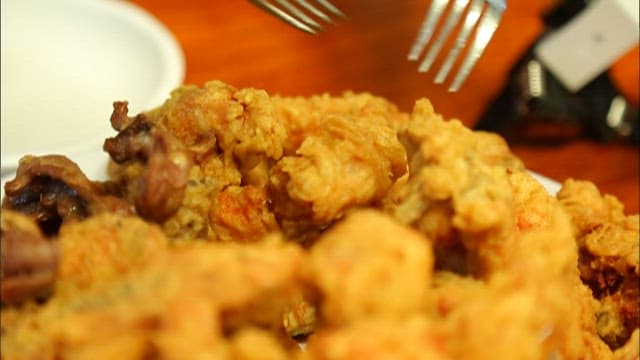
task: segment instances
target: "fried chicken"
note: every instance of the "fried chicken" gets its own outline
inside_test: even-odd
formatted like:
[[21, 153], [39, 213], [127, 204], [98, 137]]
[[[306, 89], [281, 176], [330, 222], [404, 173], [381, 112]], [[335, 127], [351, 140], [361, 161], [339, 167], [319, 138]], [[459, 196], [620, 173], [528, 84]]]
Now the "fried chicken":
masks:
[[640, 218], [636, 215], [625, 215], [623, 206], [617, 199], [608, 195], [601, 195], [597, 188], [590, 182], [568, 179], [563, 185], [557, 196], [566, 211], [570, 214], [579, 250], [579, 267], [581, 279], [591, 289], [593, 296], [600, 305], [596, 315], [598, 333], [612, 349], [621, 348], [630, 338], [632, 333], [640, 327], [638, 298], [639, 299], [640, 268], [639, 264], [640, 244], [639, 228]]
[[[275, 236], [251, 246], [238, 244], [196, 243], [174, 247], [170, 246], [160, 229], [137, 218], [119, 218], [114, 215], [104, 214], [66, 227], [60, 232], [61, 255], [55, 295], [45, 304], [34, 310], [24, 310], [20, 316], [2, 313], [12, 326], [3, 327], [2, 340], [3, 358], [58, 358], [99, 356], [106, 359], [112, 356], [128, 358], [158, 357], [174, 358], [186, 353], [224, 359], [230, 352], [243, 354], [248, 351], [247, 344], [266, 343], [282, 354], [296, 343], [287, 341], [282, 323], [283, 312], [302, 293], [300, 269], [305, 262], [304, 251], [294, 244], [287, 244]], [[248, 331], [253, 328], [261, 328], [257, 335]]]
[[276, 98], [274, 102], [283, 115], [290, 134], [285, 147], [285, 156], [277, 162], [271, 171], [269, 190], [272, 196], [274, 212], [283, 225], [283, 230], [287, 236], [297, 238], [311, 225], [324, 229], [351, 207], [371, 204], [384, 197], [394, 181], [406, 171], [405, 153], [396, 136], [395, 129], [401, 118], [400, 113], [386, 101], [364, 94], [359, 95], [347, 94], [343, 98], [313, 97], [309, 100]]
[[487, 273], [500, 264], [493, 261], [499, 258], [513, 228], [512, 222], [514, 218], [513, 195], [509, 182], [508, 171], [523, 170], [522, 164], [509, 150], [504, 141], [496, 135], [471, 131], [456, 120], [446, 121], [435, 112], [428, 100], [420, 100], [416, 104], [410, 119], [399, 131], [399, 136], [407, 152], [409, 175], [405, 183], [393, 189], [386, 203], [386, 211], [402, 222], [418, 229], [434, 241], [434, 251], [438, 254], [436, 267], [479, 276]]
[[164, 221], [173, 214], [181, 204], [184, 197], [188, 173], [192, 163], [190, 155], [171, 133], [155, 126], [142, 116], [132, 119], [127, 116], [127, 102], [115, 102], [111, 121], [112, 127], [119, 131], [118, 135], [105, 141], [104, 148], [115, 162], [122, 164], [127, 163], [132, 168], [130, 176], [131, 181], [125, 183], [126, 195], [135, 206], [139, 214], [146, 218], [157, 221]]
[[402, 317], [424, 308], [426, 294], [429, 284], [432, 267], [432, 255], [430, 245], [426, 239], [418, 233], [403, 226], [387, 216], [373, 210], [361, 210], [347, 216], [345, 220], [323, 234], [311, 250], [310, 259], [314, 282], [319, 288], [323, 300], [321, 308], [321, 320], [328, 325], [348, 324], [367, 317]]
[[233, 185], [228, 187], [216, 194], [209, 210], [209, 223], [219, 239], [227, 241], [249, 242], [259, 240], [269, 233], [277, 230], [278, 226], [275, 217], [268, 207], [269, 199], [264, 188], [249, 185], [245, 186], [237, 186]]
[[[115, 103], [112, 124], [119, 134], [105, 142], [105, 148], [120, 166], [114, 167], [113, 176], [123, 184], [141, 215], [164, 224], [165, 231], [170, 238], [201, 238], [227, 240], [232, 237], [254, 240], [279, 229], [289, 238], [305, 242], [339, 218], [349, 207], [372, 204], [382, 198], [395, 179], [406, 171], [405, 151], [397, 140], [395, 129], [404, 117], [394, 106], [385, 100], [366, 94], [346, 94], [342, 97], [321, 96], [308, 99], [275, 97], [271, 98], [262, 90], [238, 89], [215, 80], [202, 87], [186, 86], [173, 92], [171, 98], [157, 109], [129, 118], [123, 104]], [[219, 210], [239, 205], [244, 208], [251, 224], [231, 223]], [[186, 159], [194, 159], [193, 166]]]
[[[320, 95], [307, 98], [272, 96], [261, 90], [236, 88], [215, 80], [202, 87], [182, 86], [161, 107], [130, 117], [125, 102], [115, 102], [111, 122], [118, 133], [103, 144], [113, 161], [110, 167], [111, 181], [100, 183], [89, 181], [71, 161], [60, 157], [27, 157], [7, 191], [2, 216], [2, 275], [1, 344], [4, 358], [159, 358], [296, 359], [426, 358], [443, 359], [634, 359], [638, 357], [638, 215], [628, 216], [615, 198], [601, 195], [592, 183], [568, 180], [555, 198], [547, 193], [498, 135], [473, 131], [436, 113], [427, 99], [419, 100], [411, 114], [401, 113], [387, 100], [367, 94]], [[296, 340], [307, 339], [306, 350], [300, 351]]]
[[401, 319], [391, 318], [372, 318], [338, 329], [322, 331], [312, 336], [309, 340], [306, 352], [302, 353], [298, 359], [302, 360], [313, 359], [321, 360], [338, 359], [352, 360], [365, 359], [422, 359], [445, 360], [455, 359], [445, 352], [437, 335], [433, 330], [432, 324], [425, 316], [415, 316]]
[[[252, 185], [262, 187], [267, 183], [266, 163], [282, 156], [282, 143], [286, 133], [282, 124], [276, 120], [267, 93], [261, 90], [247, 89], [238, 90], [221, 82], [209, 82], [202, 88], [187, 86], [175, 90], [169, 100], [156, 109], [130, 118], [119, 104], [115, 105], [112, 123], [119, 134], [105, 142], [105, 148], [120, 165], [112, 167], [112, 176], [127, 189], [130, 198], [137, 199], [136, 206], [139, 212], [164, 225], [165, 232], [169, 237], [179, 239], [207, 238], [218, 239], [218, 234], [212, 229], [218, 225], [209, 223], [213, 199], [228, 186]], [[172, 193], [166, 197], [157, 195], [166, 192]], [[142, 128], [142, 131], [128, 130], [135, 127]], [[127, 156], [118, 157], [119, 153], [131, 154]], [[162, 211], [155, 216], [150, 211]], [[136, 151], [117, 151], [121, 148]], [[138, 143], [145, 146], [138, 151]], [[256, 236], [247, 234], [247, 239]], [[165, 151], [155, 151], [156, 147]], [[154, 167], [153, 158], [158, 166]], [[163, 141], [169, 145], [162, 146]]]
[[555, 358], [576, 359], [590, 356], [604, 360], [612, 354], [595, 332], [595, 319], [591, 317], [593, 305], [585, 296], [589, 291], [579, 282], [576, 266], [576, 256], [568, 218], [557, 205], [552, 211], [549, 225], [543, 228], [533, 229], [519, 235], [508, 253], [510, 260], [504, 268], [494, 271], [485, 279], [478, 279], [449, 272], [437, 272], [434, 283], [432, 308], [435, 324], [443, 340], [448, 353], [454, 358], [492, 359], [497, 358], [542, 359]]

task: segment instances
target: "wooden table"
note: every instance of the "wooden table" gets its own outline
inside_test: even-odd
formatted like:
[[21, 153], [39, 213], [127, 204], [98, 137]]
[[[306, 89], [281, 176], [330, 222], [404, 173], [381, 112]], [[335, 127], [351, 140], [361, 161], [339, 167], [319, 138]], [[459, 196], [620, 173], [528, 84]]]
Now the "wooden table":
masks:
[[[208, 0], [134, 0], [141, 6], [161, 20], [173, 33], [182, 46], [186, 60], [185, 82], [201, 85], [208, 80], [218, 79], [239, 87], [254, 87], [285, 95], [307, 95], [324, 92], [338, 94], [344, 90], [367, 91], [390, 99], [405, 111], [410, 111], [415, 99], [428, 97], [445, 117], [457, 117], [472, 127], [487, 105], [499, 92], [513, 64], [542, 30], [539, 14], [552, 4], [554, 0], [545, 0], [512, 2], [492, 42], [460, 92], [451, 95], [443, 87], [432, 84], [433, 74], [416, 73], [417, 64], [406, 60], [406, 55], [428, 5], [427, 0], [333, 0], [350, 17], [335, 26], [327, 26], [326, 32], [314, 37], [295, 30], [243, 0], [212, 1]], [[560, 181], [569, 177], [591, 180], [603, 191], [619, 197], [629, 213], [638, 213], [639, 160], [637, 147], [625, 145], [606, 145], [579, 139], [560, 146], [513, 146], [514, 152], [521, 157], [530, 169]]]

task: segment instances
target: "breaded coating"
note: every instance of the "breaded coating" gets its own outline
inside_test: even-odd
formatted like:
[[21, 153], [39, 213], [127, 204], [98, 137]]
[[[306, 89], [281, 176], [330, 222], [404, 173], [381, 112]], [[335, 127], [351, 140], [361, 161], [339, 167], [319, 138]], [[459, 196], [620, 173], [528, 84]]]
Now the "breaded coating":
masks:
[[[374, 123], [384, 123], [396, 129], [408, 119], [408, 114], [399, 111], [395, 104], [383, 98], [366, 93], [355, 93], [348, 91], [339, 96], [332, 96], [328, 94], [316, 95], [308, 97], [284, 97], [276, 95], [271, 98], [278, 117], [282, 119], [288, 134], [283, 149], [286, 155], [293, 155], [307, 137], [324, 126], [327, 116], [338, 115], [354, 118], [356, 122], [366, 121]], [[358, 118], [369, 118], [364, 120]]]
[[232, 185], [216, 194], [209, 210], [209, 222], [212, 226], [212, 230], [220, 240], [243, 242], [260, 240], [266, 235], [279, 229], [275, 217], [268, 207], [268, 198], [265, 189], [251, 185], [243, 186], [236, 186]]
[[[120, 166], [113, 166], [112, 176], [121, 183], [142, 215], [161, 223], [168, 236], [175, 239], [202, 238], [228, 241], [232, 236], [254, 241], [270, 231], [281, 230], [290, 239], [302, 242], [313, 239], [323, 229], [342, 217], [350, 207], [369, 205], [383, 198], [394, 181], [406, 171], [405, 151], [396, 137], [396, 128], [407, 117], [385, 99], [366, 94], [345, 93], [342, 97], [321, 96], [310, 98], [270, 98], [264, 90], [238, 89], [216, 80], [202, 87], [184, 86], [174, 91], [170, 99], [158, 108], [131, 118], [121, 104], [115, 103], [112, 125], [120, 134], [105, 142], [105, 148]], [[251, 203], [252, 225], [232, 224], [219, 211], [238, 201]], [[158, 203], [156, 194], [167, 189], [172, 189], [170, 196], [163, 196], [169, 203]], [[194, 159], [190, 169], [184, 167], [188, 162], [175, 162], [173, 158]], [[148, 151], [147, 148], [174, 149], [165, 151]], [[265, 191], [258, 201], [254, 196]], [[175, 171], [177, 176], [166, 176]]]
[[[166, 218], [159, 219], [169, 237], [177, 239], [209, 238], [221, 240], [209, 224], [209, 216], [212, 200], [218, 192], [231, 185], [250, 185], [265, 187], [267, 180], [267, 163], [282, 157], [282, 144], [287, 133], [282, 123], [276, 119], [269, 97], [265, 91], [252, 89], [238, 89], [218, 81], [212, 81], [201, 88], [194, 86], [183, 86], [172, 93], [171, 98], [158, 108], [139, 115], [129, 122], [143, 121], [156, 132], [172, 134], [194, 162], [187, 171], [184, 186], [184, 194], [178, 207]], [[141, 175], [147, 173], [149, 164], [142, 162], [143, 169], [139, 169], [140, 163], [125, 162], [112, 169], [112, 176], [124, 184], [136, 184]], [[170, 180], [164, 177], [157, 179], [151, 177], [147, 182], [160, 184]], [[124, 126], [118, 136], [128, 130]], [[160, 208], [167, 207], [163, 204], [155, 205]], [[128, 116], [120, 112], [119, 117]], [[249, 238], [255, 234], [246, 234]], [[114, 116], [119, 109], [114, 109]]]
[[[210, 358], [225, 358], [229, 350], [228, 337], [248, 326], [268, 329], [276, 344], [285, 334], [282, 324], [283, 313], [302, 293], [300, 269], [305, 262], [304, 252], [294, 244], [287, 244], [275, 236], [252, 246], [237, 244], [193, 244], [176, 247], [164, 247], [161, 254], [151, 254], [146, 248], [153, 245], [141, 243], [161, 231], [156, 227], [142, 222], [134, 223], [124, 218], [119, 222], [123, 233], [129, 228], [131, 236], [121, 236], [118, 250], [92, 255], [94, 266], [84, 269], [80, 279], [60, 278], [59, 283], [77, 282], [92, 276], [93, 282], [82, 287], [59, 286], [67, 291], [55, 294], [47, 303], [35, 309], [26, 309], [19, 315], [2, 315], [11, 322], [11, 327], [4, 327], [1, 341], [3, 358], [12, 359], [59, 358], [100, 356], [100, 358], [144, 358], [148, 357], [175, 358], [187, 353]], [[105, 220], [98, 218], [73, 225], [86, 230], [62, 231], [60, 242], [82, 247], [64, 237], [102, 230], [94, 228]], [[137, 264], [131, 264], [127, 273], [118, 268], [118, 259], [112, 257], [97, 263], [98, 254], [112, 256], [116, 253], [121, 254], [120, 260], [131, 262], [133, 253], [141, 256]], [[75, 259], [62, 255], [60, 269], [72, 268], [64, 263]], [[111, 274], [105, 272], [106, 263], [114, 263], [114, 268]]]
[[199, 166], [192, 167], [190, 171], [185, 194], [181, 207], [167, 220], [162, 225], [163, 230], [170, 239], [188, 240], [193, 239], [217, 239], [221, 236], [212, 230], [217, 224], [211, 224], [209, 219], [213, 205], [213, 201], [218, 193], [228, 186], [238, 186], [241, 182], [241, 176], [232, 159], [211, 155], [202, 160]]
[[614, 355], [614, 360], [634, 360], [640, 358], [640, 346], [637, 344], [640, 344], [640, 329], [635, 329], [631, 336], [627, 342], [624, 346], [615, 350]]
[[449, 272], [438, 272], [435, 277], [431, 303], [435, 326], [446, 350], [455, 359], [542, 359], [557, 358], [570, 359], [591, 358], [606, 359], [611, 358], [611, 350], [597, 337], [593, 315], [594, 304], [588, 296], [588, 289], [579, 282], [576, 269], [576, 255], [569, 220], [562, 210], [557, 206], [552, 210], [549, 225], [544, 228], [531, 230], [520, 235], [509, 255], [512, 261], [503, 269], [493, 272], [487, 280], [476, 279]]
[[434, 241], [435, 251], [444, 255], [437, 257], [448, 261], [436, 264], [440, 268], [452, 268], [459, 272], [479, 275], [488, 273], [499, 264], [494, 263], [513, 230], [514, 200], [508, 177], [508, 169], [519, 170], [523, 165], [509, 150], [503, 139], [496, 135], [472, 131], [456, 120], [446, 121], [435, 112], [428, 100], [419, 100], [416, 104], [410, 119], [399, 131], [399, 137], [407, 152], [409, 167], [409, 176], [404, 185], [394, 189], [391, 200], [385, 202], [387, 211], [402, 222], [417, 228]]
[[161, 261], [167, 250], [167, 240], [158, 227], [151, 226], [138, 217], [125, 217], [114, 214], [99, 214], [81, 223], [77, 223], [62, 227], [58, 239], [60, 258], [57, 274], [56, 287], [56, 295], [67, 294], [72, 297], [78, 290], [90, 287], [97, 283], [114, 280], [133, 272], [138, 271], [156, 262]]
[[277, 113], [287, 128], [288, 136], [284, 146], [285, 156], [271, 169], [269, 189], [274, 211], [286, 236], [304, 242], [316, 236], [318, 232], [340, 218], [350, 207], [370, 205], [383, 198], [395, 180], [407, 171], [404, 150], [396, 137], [396, 128], [406, 117], [392, 104], [384, 99], [367, 94], [355, 94], [347, 92], [342, 97], [333, 97], [326, 95], [303, 98], [290, 98], [274, 97], [273, 102]]
[[620, 202], [585, 181], [567, 180], [556, 197], [549, 195], [498, 135], [470, 130], [457, 120], [444, 120], [425, 98], [417, 102], [411, 114], [402, 113], [389, 101], [366, 93], [287, 98], [255, 89], [238, 89], [216, 80], [201, 87], [183, 85], [159, 108], [130, 117], [125, 102], [115, 102], [111, 123], [118, 134], [104, 142], [111, 159], [109, 182], [90, 182], [71, 160], [57, 156], [24, 158], [18, 177], [6, 187], [9, 197], [2, 211], [2, 306], [0, 313], [2, 359], [375, 359], [435, 359], [638, 360], [640, 255], [639, 215], [626, 215]]
[[[307, 135], [293, 155], [282, 157], [271, 171], [270, 190], [274, 203], [274, 211], [279, 218], [293, 222], [297, 221], [310, 222], [323, 228], [342, 216], [349, 207], [369, 204], [383, 197], [396, 179], [405, 172], [405, 154], [388, 119], [382, 116], [373, 117], [355, 116], [328, 112], [314, 130]], [[285, 228], [285, 233], [296, 235], [295, 231], [289, 231]]]
[[348, 324], [370, 316], [389, 317], [402, 317], [425, 308], [425, 297], [429, 284], [433, 260], [429, 242], [417, 232], [407, 228], [382, 213], [372, 210], [363, 210], [355, 212], [322, 235], [310, 251], [313, 281], [319, 289], [322, 299], [320, 321], [330, 325], [341, 325]]
[[582, 281], [590, 287], [594, 298], [598, 300], [600, 306], [596, 314], [598, 333], [613, 350], [619, 348], [629, 341], [632, 332], [639, 328], [640, 270], [639, 262], [640, 250], [640, 219], [637, 215], [625, 215], [622, 204], [615, 198], [609, 195], [601, 195], [597, 188], [591, 182], [568, 179], [563, 185], [557, 196], [566, 211], [570, 214], [579, 250], [579, 268]]
[[291, 358], [290, 353], [292, 350], [284, 348], [282, 344], [270, 333], [257, 328], [246, 327], [235, 333], [230, 340], [230, 358], [236, 360], [285, 360]]
[[232, 154], [241, 163], [240, 168], [251, 169], [253, 161], [260, 157], [276, 159], [282, 156], [282, 143], [287, 135], [283, 123], [276, 120], [273, 106], [266, 91], [248, 88], [238, 89], [219, 81], [210, 81], [201, 88], [187, 85], [173, 91], [170, 99], [158, 108], [144, 114], [150, 121], [167, 129], [175, 136], [191, 151], [198, 155], [204, 155], [216, 149]]
[[430, 322], [427, 318], [420, 316], [415, 316], [404, 319], [388, 318], [384, 319], [376, 318], [369, 318], [355, 324], [337, 329], [320, 332], [309, 339], [305, 352], [301, 353], [298, 359], [303, 360], [322, 360], [343, 359], [348, 360], [371, 359], [401, 359], [414, 360], [425, 359], [436, 360], [455, 359], [444, 352], [440, 339], [433, 330]]

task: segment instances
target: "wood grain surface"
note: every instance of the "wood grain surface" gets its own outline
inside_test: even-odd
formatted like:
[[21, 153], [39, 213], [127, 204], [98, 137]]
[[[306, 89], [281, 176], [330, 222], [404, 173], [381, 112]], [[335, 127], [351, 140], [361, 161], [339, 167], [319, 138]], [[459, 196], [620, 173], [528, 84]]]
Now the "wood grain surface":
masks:
[[[182, 46], [186, 61], [185, 82], [200, 85], [209, 80], [218, 79], [238, 87], [264, 88], [271, 94], [306, 95], [326, 92], [338, 94], [346, 90], [365, 91], [388, 98], [404, 111], [410, 111], [416, 99], [426, 97], [432, 101], [437, 111], [449, 118], [457, 118], [472, 127], [486, 107], [500, 91], [512, 66], [542, 31], [540, 14], [554, 4], [552, 0], [511, 1], [493, 41], [459, 93], [448, 93], [444, 87], [432, 84], [434, 73], [417, 74], [417, 63], [406, 61], [406, 55], [429, 4], [429, 0], [332, 0], [349, 16], [317, 36], [308, 35], [292, 28], [244, 0], [134, 0], [165, 24]], [[593, 181], [603, 192], [615, 195], [624, 203], [628, 213], [638, 213], [639, 155], [637, 146], [602, 144], [585, 140], [576, 140], [559, 145], [512, 145], [514, 151], [530, 169], [559, 181], [572, 177]]]

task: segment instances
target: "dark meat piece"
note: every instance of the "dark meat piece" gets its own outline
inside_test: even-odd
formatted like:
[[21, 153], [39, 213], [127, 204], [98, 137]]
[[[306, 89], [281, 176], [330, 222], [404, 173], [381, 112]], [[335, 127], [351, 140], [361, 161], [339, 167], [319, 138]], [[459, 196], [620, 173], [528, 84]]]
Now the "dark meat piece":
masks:
[[640, 279], [635, 266], [627, 264], [622, 258], [615, 256], [604, 256], [593, 254], [583, 247], [580, 251], [579, 271], [582, 281], [590, 287], [594, 296], [600, 303], [600, 308], [596, 314], [598, 333], [613, 350], [622, 347], [630, 337], [632, 332], [640, 325], [640, 321], [638, 309], [638, 299], [640, 299], [639, 287]]
[[57, 242], [47, 240], [33, 221], [25, 215], [7, 210], [2, 211], [0, 244], [1, 250], [0, 256], [1, 264], [0, 270], [1, 276], [1, 301], [3, 305], [18, 303], [31, 298], [42, 298], [51, 292], [57, 268], [58, 256], [58, 249]]
[[113, 129], [119, 131], [123, 130], [131, 124], [135, 118], [128, 116], [128, 102], [124, 101], [117, 101], [113, 103], [113, 111], [110, 118], [110, 122]]
[[88, 179], [74, 162], [61, 155], [36, 156], [26, 156], [21, 159], [15, 179], [6, 183], [5, 188], [5, 196], [1, 208], [13, 210], [23, 213], [33, 218], [45, 235], [50, 236], [57, 234], [59, 229], [63, 222], [83, 219], [100, 212], [117, 212], [125, 214], [133, 212], [131, 206], [121, 199], [104, 193], [103, 186]]
[[119, 132], [117, 136], [105, 140], [104, 148], [116, 163], [121, 164], [135, 162], [141, 163], [143, 170], [130, 183], [127, 190], [129, 198], [134, 202], [137, 210], [144, 217], [151, 220], [160, 222], [165, 220], [175, 213], [182, 203], [185, 193], [189, 171], [192, 166], [191, 156], [184, 146], [171, 134], [156, 127], [142, 115], [131, 118], [127, 117], [127, 102], [115, 102], [111, 120], [112, 127]]

